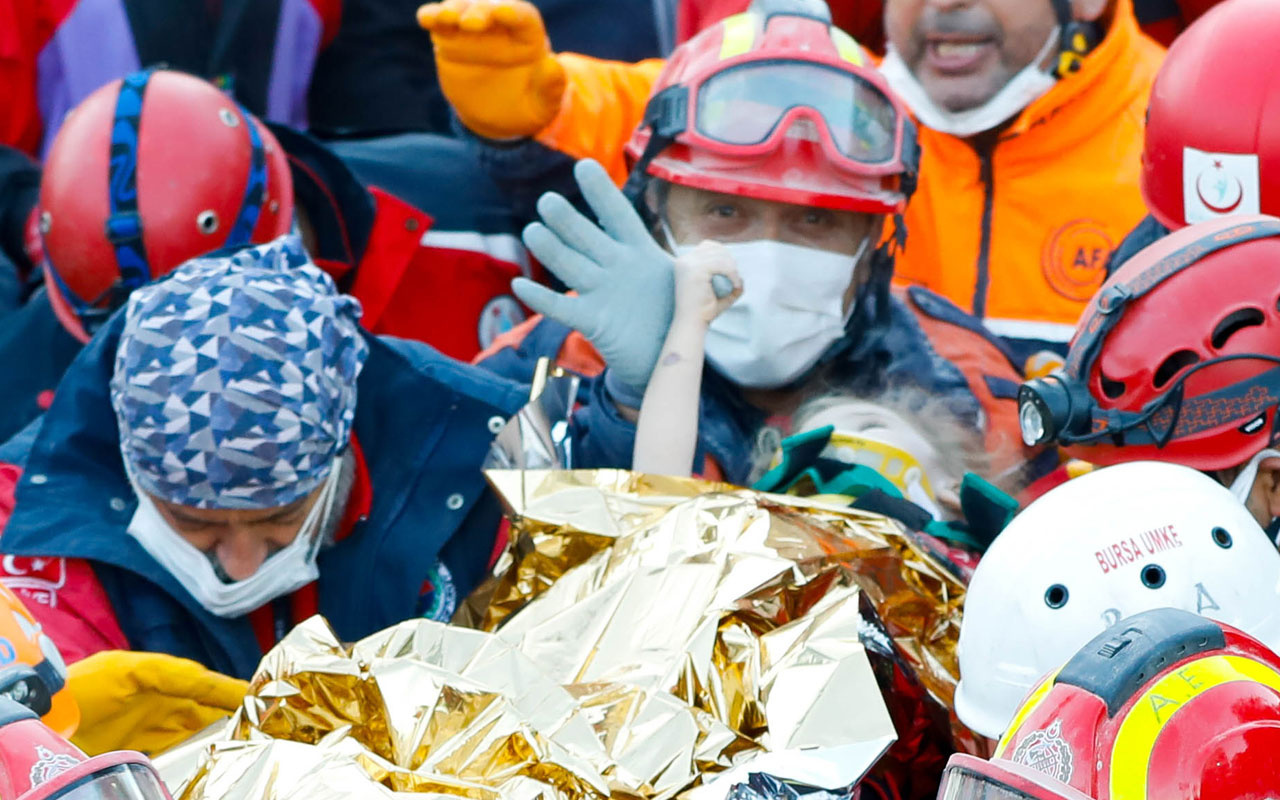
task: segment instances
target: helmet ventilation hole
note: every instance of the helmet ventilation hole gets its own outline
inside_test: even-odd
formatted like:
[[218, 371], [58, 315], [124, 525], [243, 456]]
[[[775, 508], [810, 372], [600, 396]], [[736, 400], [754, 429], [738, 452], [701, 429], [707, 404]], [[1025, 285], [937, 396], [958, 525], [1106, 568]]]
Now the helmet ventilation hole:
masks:
[[208, 235], [217, 231], [219, 227], [219, 220], [217, 214], [211, 210], [206, 210], [201, 212], [197, 216], [196, 223], [199, 231], [204, 234]]
[[1212, 531], [1212, 537], [1215, 544], [1224, 549], [1228, 549], [1232, 546], [1233, 542], [1231, 535], [1228, 531], [1221, 527], [1215, 527]]
[[225, 126], [233, 128], [239, 126], [239, 120], [232, 110], [224, 107], [219, 109], [218, 114], [220, 119]]
[[1110, 399], [1119, 399], [1125, 392], [1126, 388], [1124, 382], [1113, 380], [1104, 374], [1100, 374], [1100, 382], [1103, 393]]
[[1185, 368], [1197, 363], [1200, 359], [1197, 353], [1184, 349], [1175, 352], [1162, 361], [1153, 376], [1153, 383], [1156, 389], [1162, 388], [1167, 384], [1180, 372]]
[[1044, 598], [1046, 605], [1052, 609], [1058, 609], [1063, 607], [1067, 602], [1069, 597], [1069, 593], [1066, 587], [1061, 584], [1053, 584], [1046, 592]]
[[1159, 565], [1151, 564], [1143, 568], [1141, 575], [1142, 582], [1147, 588], [1154, 589], [1159, 589], [1164, 585], [1166, 578], [1165, 571]]
[[1264, 325], [1265, 317], [1262, 311], [1256, 308], [1244, 308], [1233, 312], [1220, 321], [1214, 330], [1211, 339], [1211, 343], [1214, 349], [1221, 349], [1233, 335], [1245, 328]]

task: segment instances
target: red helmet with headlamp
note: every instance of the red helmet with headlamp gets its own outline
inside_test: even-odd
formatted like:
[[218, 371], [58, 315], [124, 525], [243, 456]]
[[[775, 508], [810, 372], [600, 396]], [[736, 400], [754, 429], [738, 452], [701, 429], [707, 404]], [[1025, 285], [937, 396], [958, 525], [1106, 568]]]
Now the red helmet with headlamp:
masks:
[[951, 757], [938, 796], [941, 800], [1264, 800], [1280, 793], [1280, 657], [1252, 638], [1230, 627], [1185, 611], [1158, 608], [1123, 620], [1092, 641], [1059, 671], [1049, 676], [1027, 697], [989, 762], [965, 754]]
[[1280, 404], [1280, 240], [1280, 219], [1260, 215], [1204, 222], [1173, 233], [1132, 258], [1105, 283], [1083, 314], [1061, 373], [1024, 383], [1019, 398], [1024, 441], [1040, 443], [1057, 440], [1076, 456], [1099, 464], [1145, 459], [1168, 461], [1200, 469], [1224, 469], [1240, 465], [1274, 441], [1278, 433], [1276, 411]]
[[901, 212], [914, 188], [919, 159], [913, 123], [859, 44], [832, 24], [823, 4], [757, 0], [751, 10], [710, 26], [675, 51], [657, 81], [642, 124], [626, 148], [635, 164], [629, 186], [634, 192], [648, 176], [699, 189], [799, 205], [882, 214]]

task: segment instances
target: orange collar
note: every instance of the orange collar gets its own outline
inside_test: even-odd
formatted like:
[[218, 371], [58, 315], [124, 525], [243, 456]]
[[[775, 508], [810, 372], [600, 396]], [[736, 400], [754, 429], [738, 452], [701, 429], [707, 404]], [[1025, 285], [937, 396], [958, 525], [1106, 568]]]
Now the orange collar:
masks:
[[[1136, 51], [1141, 35], [1133, 8], [1133, 0], [1116, 0], [1109, 29], [1101, 43], [1082, 60], [1079, 71], [1062, 78], [1051, 90], [1028, 106], [1004, 132], [1004, 136], [1018, 135], [1056, 115], [1068, 105], [1087, 94], [1111, 94], [1103, 85], [1125, 81], [1137, 56]], [[1127, 101], [1123, 91], [1116, 91], [1116, 105], [1124, 105]]]

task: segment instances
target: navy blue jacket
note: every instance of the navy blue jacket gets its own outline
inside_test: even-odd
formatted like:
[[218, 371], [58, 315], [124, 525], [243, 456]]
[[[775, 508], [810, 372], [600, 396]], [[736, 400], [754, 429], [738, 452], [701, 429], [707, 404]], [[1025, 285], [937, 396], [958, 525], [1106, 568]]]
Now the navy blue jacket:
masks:
[[1125, 263], [1140, 252], [1168, 235], [1171, 231], [1153, 216], [1148, 215], [1129, 233], [1112, 254], [1106, 268], [1108, 278]]
[[[417, 342], [369, 337], [370, 354], [360, 378], [354, 430], [368, 465], [373, 492], [371, 512], [349, 535], [319, 555], [318, 607], [343, 640], [354, 640], [416, 615], [422, 587], [440, 560], [448, 568], [460, 597], [476, 586], [487, 567], [502, 512], [479, 469], [496, 427], [526, 402], [528, 389], [452, 360]], [[44, 418], [18, 488], [16, 508], [0, 540], [5, 555], [77, 558], [90, 561], [109, 598], [114, 614], [133, 649], [162, 652], [193, 659], [226, 674], [249, 677], [263, 654], [248, 618], [223, 619], [208, 612], [126, 532], [137, 503], [123, 471], [116, 422], [107, 389], [124, 314], [118, 314], [77, 357]]]

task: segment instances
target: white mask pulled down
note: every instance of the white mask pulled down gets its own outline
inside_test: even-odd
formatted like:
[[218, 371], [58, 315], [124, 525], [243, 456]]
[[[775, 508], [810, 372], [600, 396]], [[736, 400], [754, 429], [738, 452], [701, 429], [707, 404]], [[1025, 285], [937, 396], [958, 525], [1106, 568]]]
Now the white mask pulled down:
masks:
[[334, 462], [317, 498], [290, 544], [273, 554], [249, 577], [239, 581], [225, 582], [218, 576], [208, 555], [191, 545], [168, 524], [145, 491], [129, 476], [139, 503], [126, 532], [182, 584], [201, 605], [216, 616], [227, 618], [239, 617], [278, 597], [284, 596], [316, 580], [319, 575], [316, 561], [321, 542], [321, 535], [332, 513], [338, 492], [342, 462], [340, 457]]
[[[851, 311], [844, 308], [845, 296], [853, 279], [855, 267], [869, 244], [868, 238], [852, 256], [770, 240], [728, 243], [724, 245], [733, 257], [744, 287], [741, 297], [709, 325], [706, 341], [706, 358], [723, 375], [745, 388], [779, 388], [807, 373], [833, 344], [843, 336]], [[674, 249], [680, 256], [692, 250], [692, 246], [681, 245]]]
[[1058, 82], [1056, 77], [1040, 66], [1060, 40], [1060, 29], [1055, 27], [1037, 56], [1025, 67], [1016, 74], [988, 101], [977, 107], [961, 111], [951, 111], [936, 104], [898, 52], [890, 45], [879, 69], [894, 92], [911, 110], [921, 124], [929, 128], [961, 138], [972, 136], [995, 128], [1013, 117], [1049, 91]]

